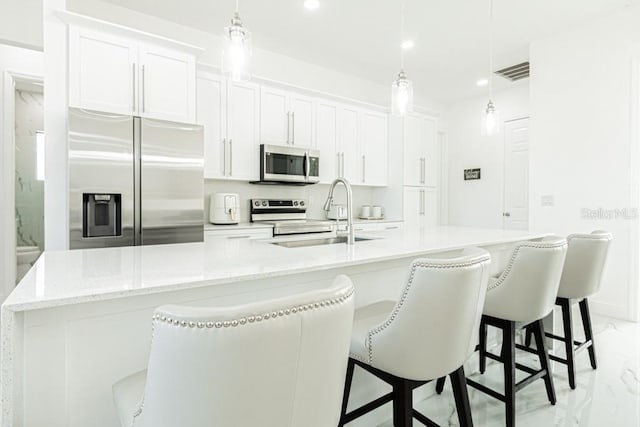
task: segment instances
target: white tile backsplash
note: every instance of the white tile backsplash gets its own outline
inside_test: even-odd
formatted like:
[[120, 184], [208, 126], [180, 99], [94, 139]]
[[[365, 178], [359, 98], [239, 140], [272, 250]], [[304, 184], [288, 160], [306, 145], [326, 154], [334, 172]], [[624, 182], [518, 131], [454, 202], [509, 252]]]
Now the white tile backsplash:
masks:
[[[265, 185], [250, 184], [246, 182], [221, 180], [205, 180], [205, 221], [208, 222], [210, 196], [217, 192], [225, 192], [238, 193], [240, 197], [240, 204], [241, 208], [240, 217], [240, 222], [246, 222], [250, 220], [249, 203], [250, 199], [260, 198], [283, 199], [303, 198], [308, 200], [309, 205], [307, 213], [309, 218], [320, 219], [326, 218], [326, 214], [322, 208], [329, 191], [329, 184], [317, 184], [305, 186]], [[373, 204], [373, 191], [371, 187], [352, 186], [353, 198], [354, 216], [357, 217], [361, 206]], [[339, 185], [335, 190], [334, 199], [335, 203], [346, 203], [346, 193], [343, 186]]]

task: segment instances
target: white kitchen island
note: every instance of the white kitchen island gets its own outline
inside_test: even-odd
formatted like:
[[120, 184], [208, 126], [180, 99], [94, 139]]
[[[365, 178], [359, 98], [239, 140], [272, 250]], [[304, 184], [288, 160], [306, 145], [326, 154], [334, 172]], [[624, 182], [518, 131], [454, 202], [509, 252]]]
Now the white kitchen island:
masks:
[[[283, 247], [259, 240], [213, 240], [200, 243], [46, 252], [2, 305], [1, 336], [2, 340], [1, 359], [2, 426], [95, 427], [115, 427], [119, 426], [111, 396], [111, 385], [121, 378], [146, 367], [149, 350], [151, 317], [154, 308], [166, 303], [211, 306], [236, 304], [285, 295], [325, 286], [339, 273], [349, 274], [356, 286], [356, 307], [381, 299], [397, 298], [410, 261], [418, 256], [470, 246], [480, 246], [492, 252], [492, 271], [500, 271], [512, 242], [541, 238], [545, 233], [457, 227], [438, 227], [422, 229], [401, 229], [365, 234], [378, 239], [357, 242], [354, 246], [339, 244], [294, 248]], [[368, 384], [353, 396], [355, 401], [378, 397], [385, 390], [384, 386], [356, 376], [356, 381]], [[349, 425], [375, 425], [391, 415], [391, 411], [384, 407]]]

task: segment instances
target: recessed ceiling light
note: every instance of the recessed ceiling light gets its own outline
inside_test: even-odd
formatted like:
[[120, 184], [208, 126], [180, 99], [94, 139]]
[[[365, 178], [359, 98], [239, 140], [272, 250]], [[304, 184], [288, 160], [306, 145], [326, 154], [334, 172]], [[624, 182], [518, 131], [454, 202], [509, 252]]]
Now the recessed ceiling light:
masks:
[[409, 39], [402, 42], [401, 47], [403, 50], [407, 50], [413, 48], [414, 46], [414, 41]]
[[320, 4], [319, 0], [305, 0], [304, 3], [305, 8], [306, 8], [310, 10], [314, 10], [318, 8]]
[[485, 86], [488, 84], [488, 79], [484, 78], [477, 80], [476, 85], [480, 87]]

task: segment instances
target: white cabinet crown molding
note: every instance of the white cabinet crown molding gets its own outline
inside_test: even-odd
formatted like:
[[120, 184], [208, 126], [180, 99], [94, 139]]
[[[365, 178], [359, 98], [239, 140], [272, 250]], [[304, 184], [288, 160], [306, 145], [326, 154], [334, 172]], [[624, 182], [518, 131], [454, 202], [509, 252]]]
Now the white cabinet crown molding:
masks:
[[[310, 97], [321, 98], [343, 104], [346, 104], [384, 113], [389, 113], [388, 107], [338, 95], [295, 85], [289, 83], [252, 74], [251, 82], [262, 85], [267, 85], [273, 88], [291, 91], [301, 95], [305, 95]], [[212, 73], [221, 74], [220, 66], [201, 62], [197, 62], [197, 72]]]
[[55, 14], [62, 22], [68, 25], [76, 25], [95, 30], [103, 31], [127, 37], [132, 37], [139, 41], [144, 41], [152, 43], [159, 44], [176, 49], [198, 56], [204, 52], [204, 48], [154, 34], [135, 29], [111, 22], [102, 20], [68, 11], [59, 10]]

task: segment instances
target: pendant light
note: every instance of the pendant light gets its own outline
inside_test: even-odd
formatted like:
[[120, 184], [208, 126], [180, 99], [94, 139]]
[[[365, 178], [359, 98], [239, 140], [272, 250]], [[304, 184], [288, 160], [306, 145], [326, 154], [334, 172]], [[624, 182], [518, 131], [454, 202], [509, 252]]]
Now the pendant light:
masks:
[[[404, 68], [404, 49], [401, 45], [400, 55], [401, 63], [400, 71], [396, 80], [392, 84], [392, 104], [391, 106], [392, 114], [400, 116], [404, 116], [407, 112], [411, 112], [413, 109], [413, 85], [412, 81], [408, 80]], [[404, 43], [404, 0], [401, 1], [401, 20], [400, 24], [401, 30], [401, 43]]]
[[483, 133], [489, 136], [499, 132], [499, 125], [498, 112], [492, 100], [493, 64], [493, 38], [492, 34], [493, 18], [493, 0], [489, 0], [489, 73], [488, 80], [489, 100], [484, 111], [484, 126]]
[[222, 55], [222, 73], [234, 81], [248, 81], [251, 77], [250, 67], [251, 63], [251, 33], [243, 26], [239, 13], [239, 0], [236, 0], [236, 6], [234, 16], [231, 21], [231, 25], [224, 28], [224, 45]]

